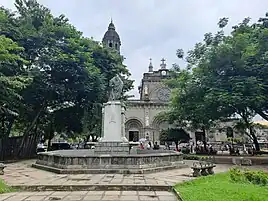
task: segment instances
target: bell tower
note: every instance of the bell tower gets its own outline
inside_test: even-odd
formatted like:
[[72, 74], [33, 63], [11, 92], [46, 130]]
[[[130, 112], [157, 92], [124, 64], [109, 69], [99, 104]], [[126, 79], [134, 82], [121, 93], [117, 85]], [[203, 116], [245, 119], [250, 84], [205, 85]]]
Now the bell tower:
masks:
[[116, 31], [115, 26], [112, 19], [111, 20], [111, 21], [108, 27], [108, 29], [104, 35], [103, 39], [102, 40], [103, 45], [107, 47], [112, 48], [119, 52], [120, 54], [121, 41], [119, 35]]

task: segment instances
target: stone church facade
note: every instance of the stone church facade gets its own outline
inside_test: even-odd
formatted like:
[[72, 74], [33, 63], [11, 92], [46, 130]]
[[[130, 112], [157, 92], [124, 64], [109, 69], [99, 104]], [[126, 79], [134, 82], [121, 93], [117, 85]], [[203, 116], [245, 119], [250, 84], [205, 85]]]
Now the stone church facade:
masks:
[[168, 124], [166, 122], [162, 122], [158, 117], [159, 113], [166, 111], [168, 108], [168, 102], [170, 98], [171, 92], [169, 88], [164, 85], [163, 79], [169, 77], [169, 71], [166, 67], [164, 59], [163, 58], [159, 69], [154, 70], [151, 62], [150, 61], [149, 67], [149, 71], [143, 74], [143, 77], [140, 84], [139, 89], [140, 98], [137, 100], [129, 100], [126, 104], [127, 108], [126, 113], [126, 126], [125, 124], [126, 132], [126, 137], [131, 141], [135, 141], [139, 138], [145, 138], [151, 141], [159, 141], [159, 132], [163, 129], [168, 128]]
[[[125, 137], [130, 141], [137, 141], [141, 138], [145, 138], [153, 142], [157, 141], [159, 142], [160, 131], [163, 129], [167, 129], [169, 126], [167, 122], [163, 122], [157, 115], [168, 110], [171, 91], [164, 83], [163, 80], [170, 78], [170, 72], [165, 62], [165, 59], [161, 59], [159, 67], [154, 68], [151, 59], [148, 66], [148, 71], [144, 73], [139, 88], [138, 88], [140, 97], [139, 99], [126, 101], [126, 110], [125, 114], [126, 118], [125, 127]], [[119, 35], [116, 31], [115, 26], [112, 21], [111, 21], [105, 34], [102, 40], [102, 44], [107, 47], [115, 49], [120, 54], [121, 41]], [[226, 122], [219, 124], [217, 128], [213, 128], [212, 130], [207, 132], [207, 141], [227, 141], [227, 136], [220, 133], [225, 131], [227, 127], [233, 127], [235, 121], [231, 120]], [[202, 140], [202, 132], [198, 131], [190, 131], [186, 131], [189, 133], [193, 143], [196, 143], [197, 140]]]

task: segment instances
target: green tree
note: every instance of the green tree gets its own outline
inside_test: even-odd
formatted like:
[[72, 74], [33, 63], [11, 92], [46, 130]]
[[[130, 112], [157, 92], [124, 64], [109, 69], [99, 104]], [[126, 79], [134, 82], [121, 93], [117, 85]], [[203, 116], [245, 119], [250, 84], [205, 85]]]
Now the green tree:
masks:
[[[18, 105], [20, 104], [21, 98], [20, 92], [28, 85], [31, 80], [26, 75], [25, 77], [25, 72], [22, 66], [27, 63], [20, 55], [23, 51], [23, 48], [18, 46], [17, 44], [10, 39], [0, 34], [0, 137], [2, 144], [0, 152], [0, 158], [3, 159], [5, 155], [6, 151], [5, 147], [6, 141], [11, 131], [14, 122], [14, 118], [18, 115], [17, 113]], [[0, 11], [0, 20], [6, 17], [5, 13]]]
[[160, 141], [163, 142], [174, 142], [176, 144], [176, 148], [178, 148], [179, 141], [180, 142], [189, 142], [190, 138], [189, 134], [183, 129], [181, 128], [169, 128], [171, 129], [162, 130], [160, 134]]
[[210, 128], [214, 126], [214, 121], [229, 115], [224, 109], [218, 110], [218, 103], [214, 102], [207, 98], [207, 93], [209, 92], [209, 88], [196, 76], [200, 73], [196, 70], [191, 71], [189, 70], [182, 70], [178, 69], [173, 79], [169, 80], [167, 83], [173, 90], [173, 96], [171, 104], [171, 109], [168, 115], [169, 121], [181, 127], [186, 127], [192, 130], [202, 130], [203, 135], [204, 135], [203, 139], [205, 140], [203, 142], [206, 146], [206, 133]]
[[[16, 113], [11, 111], [17, 111], [13, 109], [16, 108], [16, 104], [19, 104], [21, 97], [20, 92], [29, 84], [30, 80], [27, 76], [23, 75], [25, 72], [23, 69], [23, 64], [27, 63], [20, 55], [21, 52], [23, 52], [23, 48], [18, 46], [17, 44], [10, 39], [4, 36], [0, 36], [0, 112], [2, 125], [1, 134], [3, 136], [8, 136], [11, 128], [7, 130], [4, 122], [8, 121], [7, 122], [8, 125], [12, 126], [8, 120], [8, 116]], [[0, 17], [4, 14], [0, 11]]]
[[[176, 87], [174, 94], [173, 105], [174, 112], [183, 119], [192, 123], [196, 121], [207, 126], [213, 121], [238, 115], [243, 123], [249, 131], [247, 134], [253, 141], [258, 152], [259, 149], [258, 141], [253, 128], [252, 118], [257, 114], [261, 115], [263, 118], [268, 119], [266, 115], [268, 91], [267, 78], [268, 73], [267, 62], [268, 39], [267, 18], [262, 18], [256, 23], [249, 25], [249, 18], [245, 18], [241, 23], [233, 27], [232, 33], [228, 36], [224, 35], [223, 29], [229, 20], [222, 18], [219, 23], [221, 30], [214, 35], [210, 33], [206, 34], [203, 42], [197, 43], [194, 49], [188, 52], [187, 61], [189, 70], [184, 70], [188, 73], [179, 72], [178, 78], [171, 79], [171, 85]], [[181, 89], [178, 88], [178, 82]], [[176, 108], [180, 108], [181, 112]]]
[[[11, 39], [24, 49], [20, 57], [29, 62], [23, 66], [32, 79], [32, 83], [20, 93], [21, 97], [21, 105], [19, 109], [18, 127], [25, 127], [23, 134], [24, 139], [19, 152], [23, 155], [25, 151], [34, 150], [36, 143], [44, 132], [49, 132], [46, 136], [50, 139], [55, 131], [61, 132], [78, 133], [82, 132], [83, 128], [96, 129], [101, 122], [101, 112], [95, 112], [95, 106], [107, 101], [107, 92], [109, 80], [117, 74], [121, 75], [125, 83], [125, 91], [131, 89], [133, 81], [129, 80], [129, 73], [125, 65], [123, 65], [123, 57], [114, 52], [100, 46], [96, 41], [83, 37], [82, 33], [70, 24], [65, 16], [61, 15], [58, 17], [53, 16], [48, 8], [44, 7], [35, 0], [16, 0], [15, 6], [17, 10], [15, 14], [1, 7], [1, 11], [5, 14], [5, 18], [0, 18], [0, 26], [1, 34], [6, 37]], [[29, 136], [34, 136], [34, 141], [27, 144]], [[85, 115], [89, 115], [90, 119], [84, 122]]]

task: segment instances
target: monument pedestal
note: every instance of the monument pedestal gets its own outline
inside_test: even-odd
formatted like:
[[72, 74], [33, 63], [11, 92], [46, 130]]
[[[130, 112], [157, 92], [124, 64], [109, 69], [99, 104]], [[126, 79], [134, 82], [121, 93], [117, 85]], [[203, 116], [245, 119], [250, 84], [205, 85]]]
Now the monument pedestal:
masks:
[[95, 147], [94, 153], [100, 155], [108, 155], [106, 154], [113, 155], [124, 155], [129, 154], [129, 143], [117, 142], [111, 141], [113, 142], [99, 142]]
[[38, 155], [38, 159], [33, 167], [62, 174], [95, 174], [93, 173], [102, 174], [140, 174], [157, 171], [166, 170], [174, 168], [184, 167], [183, 159], [183, 155], [174, 151], [162, 150], [149, 150], [145, 149], [141, 150], [135, 150], [137, 151], [129, 154], [129, 145], [128, 141], [125, 137], [125, 109], [124, 104], [116, 100], [120, 99], [123, 87], [123, 83], [118, 75], [110, 80], [109, 84], [111, 87], [110, 98], [109, 96], [110, 101], [103, 106], [102, 133], [102, 138], [98, 144], [96, 144], [94, 151], [85, 149], [77, 150], [62, 150], [39, 153]]
[[104, 103], [103, 112], [103, 136], [101, 140], [95, 147], [95, 154], [113, 154], [111, 155], [118, 154], [120, 155], [129, 154], [129, 144], [126, 138], [125, 137], [124, 131], [125, 115], [125, 111], [124, 107], [120, 101], [111, 101], [105, 104]]

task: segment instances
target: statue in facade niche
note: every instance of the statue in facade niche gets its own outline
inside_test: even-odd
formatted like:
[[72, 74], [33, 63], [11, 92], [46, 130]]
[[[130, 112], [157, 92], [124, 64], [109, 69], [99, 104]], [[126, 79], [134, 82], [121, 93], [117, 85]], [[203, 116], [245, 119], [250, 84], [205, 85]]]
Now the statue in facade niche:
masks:
[[117, 75], [111, 79], [109, 83], [110, 90], [109, 95], [109, 101], [113, 101], [120, 100], [121, 96], [122, 98], [123, 86], [123, 82], [120, 77], [121, 76]]
[[144, 90], [144, 94], [147, 95], [148, 95], [148, 87], [149, 86], [145, 85]]

